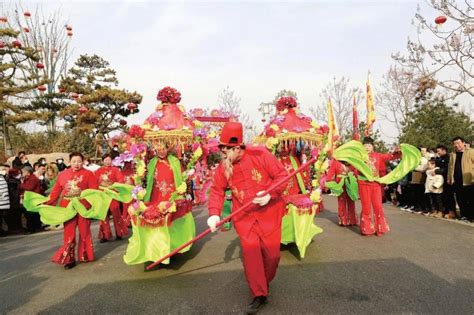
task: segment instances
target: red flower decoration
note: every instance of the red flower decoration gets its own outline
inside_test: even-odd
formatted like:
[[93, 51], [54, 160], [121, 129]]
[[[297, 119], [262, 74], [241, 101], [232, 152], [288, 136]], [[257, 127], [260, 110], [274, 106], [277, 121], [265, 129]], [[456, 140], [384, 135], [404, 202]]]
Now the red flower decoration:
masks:
[[137, 125], [132, 125], [134, 126], [131, 126], [128, 133], [130, 137], [141, 138], [145, 135], [145, 130], [141, 128], [141, 127]]
[[291, 97], [281, 97], [277, 102], [276, 106], [278, 111], [280, 111], [284, 110], [288, 108], [292, 108], [297, 107], [297, 103], [295, 98]]
[[330, 133], [329, 132], [329, 127], [326, 125], [321, 125], [319, 129], [318, 128], [317, 133], [325, 135], [324, 134]]
[[165, 87], [158, 92], [157, 99], [163, 103], [168, 103], [175, 104], [179, 103], [181, 99], [181, 95], [179, 91], [174, 88], [167, 86], [169, 87]]
[[274, 130], [275, 129], [269, 128], [265, 131], [265, 135], [268, 137], [274, 137], [276, 135], [276, 131]]

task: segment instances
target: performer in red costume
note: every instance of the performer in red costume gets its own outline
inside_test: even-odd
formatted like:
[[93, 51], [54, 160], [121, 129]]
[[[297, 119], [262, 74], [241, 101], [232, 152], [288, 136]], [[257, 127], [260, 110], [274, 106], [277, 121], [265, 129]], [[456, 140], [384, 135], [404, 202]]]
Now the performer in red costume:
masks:
[[[97, 179], [100, 190], [107, 187], [117, 182], [121, 183], [125, 182], [123, 176], [120, 170], [116, 167], [112, 166], [112, 159], [110, 154], [106, 154], [102, 157], [103, 165], [94, 173]], [[118, 201], [112, 200], [109, 207], [109, 210], [113, 217], [116, 239], [121, 240], [123, 236], [128, 235], [128, 230], [123, 221], [120, 211], [120, 205]], [[112, 231], [111, 233], [109, 214], [107, 214], [106, 219], [100, 222], [99, 232], [98, 237], [101, 243], [107, 242], [112, 236]]]
[[[360, 223], [361, 235], [370, 235], [374, 234], [380, 236], [390, 230], [383, 211], [382, 202], [382, 193], [381, 184], [375, 182], [371, 182], [363, 180], [359, 180], [359, 194], [362, 207]], [[386, 169], [385, 163], [390, 160], [398, 159], [401, 155], [399, 151], [392, 153], [383, 154], [383, 153], [374, 152], [373, 139], [369, 137], [366, 137], [363, 142], [364, 146], [369, 154], [369, 159], [368, 163], [375, 177], [383, 176], [382, 172]], [[373, 208], [373, 213], [374, 221], [373, 223], [371, 207]]]
[[[122, 174], [123, 178], [125, 184], [127, 184], [135, 186], [135, 182], [134, 178], [135, 172], [133, 165], [131, 161], [126, 161], [122, 170]], [[128, 235], [128, 228], [130, 225], [130, 219], [131, 221], [130, 215], [128, 211], [129, 205], [130, 207], [131, 202], [129, 203], [123, 203], [122, 206], [123, 206], [122, 213], [122, 217], [124, 228], [124, 235]]]
[[280, 162], [269, 152], [263, 148], [246, 148], [243, 142], [242, 124], [237, 122], [227, 122], [224, 127], [221, 134], [219, 147], [223, 156], [223, 160], [216, 170], [210, 193], [208, 207], [209, 211], [208, 226], [215, 232], [217, 222], [219, 222], [224, 202], [226, 188], [230, 187], [232, 194], [232, 211], [237, 209], [250, 200], [256, 205], [232, 220], [241, 241], [245, 274], [254, 299], [248, 307], [248, 313], [255, 313], [266, 303], [269, 290], [269, 284], [275, 276], [280, 257], [281, 223], [286, 203], [280, 197], [287, 184], [284, 184], [276, 189], [270, 194], [263, 195], [263, 191], [270, 187], [271, 183], [285, 177], [287, 172]]
[[[83, 155], [77, 151], [70, 154], [70, 167], [60, 173], [50, 195], [47, 204], [52, 205], [58, 205], [62, 207], [66, 207], [70, 199], [75, 197], [79, 197], [82, 191], [86, 189], [97, 189], [98, 185], [93, 173], [87, 170], [82, 167], [83, 159]], [[89, 262], [94, 260], [93, 248], [90, 227], [90, 221], [77, 214], [74, 218], [64, 223], [64, 244], [55, 254], [52, 261], [59, 264], [64, 265], [65, 269], [73, 268], [76, 264], [74, 252], [76, 241], [76, 225], [79, 229], [79, 236], [77, 252], [78, 258], [80, 262]], [[81, 201], [88, 210], [91, 205], [83, 199]]]
[[[346, 189], [344, 186], [342, 194], [338, 198], [338, 208], [339, 226], [346, 226], [357, 225], [358, 223], [355, 210], [355, 202], [351, 199], [347, 193]], [[328, 181], [334, 178], [337, 184], [343, 179], [339, 175], [346, 176], [350, 172], [356, 174], [356, 170], [352, 167], [346, 165], [334, 159], [333, 159], [330, 166], [326, 177]]]
[[[308, 170], [305, 170], [297, 175], [293, 176], [288, 183], [286, 188], [283, 193], [283, 195], [294, 195], [298, 194], [305, 193], [305, 189], [310, 186], [310, 175]], [[283, 147], [279, 153], [279, 160], [288, 172], [290, 172], [302, 165], [296, 155], [296, 148], [287, 148]], [[301, 182], [298, 181], [298, 176], [301, 176]]]

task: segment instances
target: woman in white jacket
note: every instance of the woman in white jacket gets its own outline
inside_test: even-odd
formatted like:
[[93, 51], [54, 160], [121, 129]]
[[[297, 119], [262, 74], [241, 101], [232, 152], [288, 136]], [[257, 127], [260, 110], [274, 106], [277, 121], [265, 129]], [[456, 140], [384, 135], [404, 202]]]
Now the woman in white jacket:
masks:
[[444, 181], [443, 176], [435, 173], [436, 169], [439, 169], [435, 165], [435, 160], [428, 160], [428, 169], [426, 172], [425, 193], [428, 193], [429, 195], [431, 206], [431, 211], [432, 209], [431, 215], [438, 217], [442, 217], [443, 213], [443, 209], [444, 209], [442, 201], [443, 185]]

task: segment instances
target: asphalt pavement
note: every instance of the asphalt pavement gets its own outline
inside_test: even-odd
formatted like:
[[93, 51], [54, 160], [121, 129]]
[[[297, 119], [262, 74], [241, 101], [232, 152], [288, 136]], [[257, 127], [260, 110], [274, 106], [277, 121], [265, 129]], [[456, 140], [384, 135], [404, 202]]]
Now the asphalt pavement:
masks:
[[[337, 205], [334, 198], [325, 196], [326, 209], [314, 221], [325, 231], [315, 237], [302, 261], [294, 245], [282, 247], [281, 261], [276, 278], [272, 283], [269, 303], [260, 314], [474, 314], [474, 225], [461, 223], [403, 212], [392, 206], [384, 206], [391, 231], [382, 237], [360, 235], [357, 227], [340, 227], [337, 223]], [[62, 242], [62, 231], [43, 232], [31, 235], [0, 238], [0, 314], [17, 314], [242, 314], [251, 299], [241, 264], [239, 240], [234, 231], [215, 233], [196, 243], [190, 252], [173, 257], [171, 264], [150, 272], [144, 272], [144, 265], [127, 266], [122, 259], [128, 240], [99, 243], [97, 237], [98, 225], [95, 221], [93, 228], [96, 261], [78, 266], [68, 271], [50, 262], [52, 255]], [[207, 216], [204, 206], [194, 209], [198, 232], [204, 230]]]

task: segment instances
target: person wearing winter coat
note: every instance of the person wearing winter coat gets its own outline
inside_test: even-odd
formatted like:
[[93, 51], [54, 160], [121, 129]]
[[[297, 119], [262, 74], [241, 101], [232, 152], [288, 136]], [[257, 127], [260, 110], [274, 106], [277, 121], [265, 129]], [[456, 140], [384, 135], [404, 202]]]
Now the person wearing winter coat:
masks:
[[436, 174], [438, 167], [436, 167], [436, 163], [434, 159], [428, 161], [428, 170], [426, 171], [425, 194], [428, 194], [429, 196], [431, 207], [431, 215], [438, 217], [443, 217], [443, 208], [444, 210], [442, 199], [444, 179], [442, 175]]

